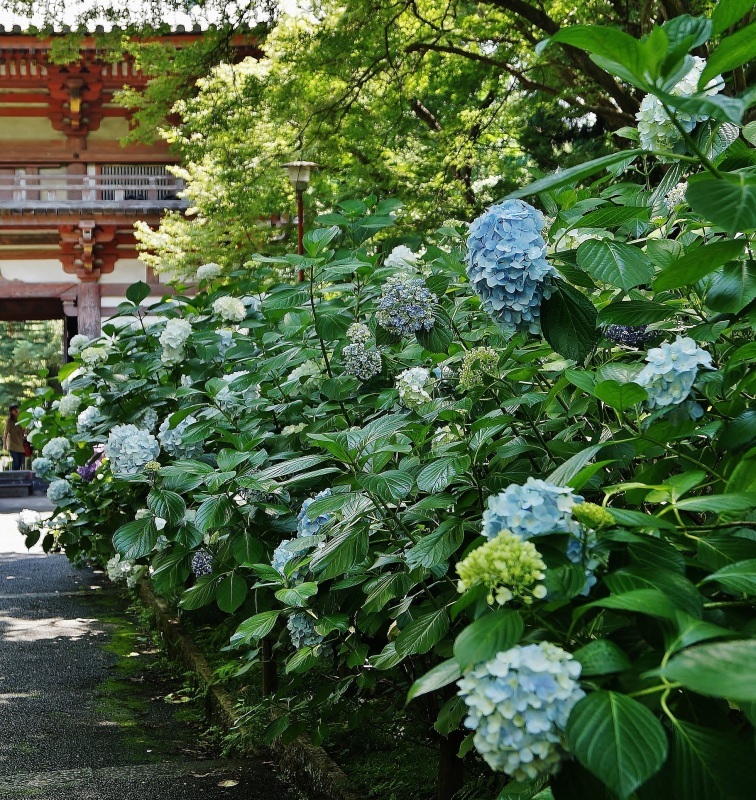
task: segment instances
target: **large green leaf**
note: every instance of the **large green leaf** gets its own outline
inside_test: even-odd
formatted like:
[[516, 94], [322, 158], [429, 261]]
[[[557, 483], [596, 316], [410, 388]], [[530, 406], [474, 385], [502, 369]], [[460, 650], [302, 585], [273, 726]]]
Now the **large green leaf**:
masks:
[[221, 580], [217, 588], [216, 599], [219, 608], [226, 613], [232, 613], [238, 609], [246, 597], [248, 589], [247, 583], [244, 579], [237, 571], [233, 571]]
[[603, 170], [644, 153], [640, 148], [607, 155], [549, 175], [515, 191], [507, 195], [505, 199], [523, 198], [543, 192], [550, 191], [579, 182]]
[[347, 572], [358, 564], [366, 557], [368, 549], [368, 534], [366, 529], [351, 529], [337, 535], [331, 539], [321, 548], [317, 550], [310, 563], [310, 567], [314, 574], [321, 580], [332, 578]]
[[618, 645], [608, 639], [597, 639], [574, 652], [574, 656], [582, 665], [581, 676], [586, 677], [622, 672], [631, 667], [630, 659]]
[[728, 173], [720, 179], [707, 173], [695, 176], [690, 178], [686, 198], [692, 209], [732, 235], [739, 232], [747, 232], [756, 228], [756, 177], [748, 173]]
[[756, 640], [741, 640], [733, 642], [722, 642], [700, 645], [684, 651], [673, 657], [660, 671], [661, 675], [671, 681], [678, 681], [688, 688], [702, 695], [726, 698], [738, 701], [756, 701]]
[[632, 300], [628, 301], [616, 301], [601, 309], [599, 316], [599, 322], [626, 325], [644, 325], [668, 319], [675, 313], [673, 308], [657, 302], [641, 300]]
[[632, 382], [623, 383], [613, 380], [606, 380], [596, 384], [595, 393], [598, 398], [611, 407], [618, 410], [625, 410], [634, 406], [644, 401], [648, 396], [646, 389]]
[[148, 284], [142, 281], [140, 281], [129, 286], [126, 292], [126, 296], [128, 300], [136, 305], [138, 305], [149, 296], [152, 290]]
[[443, 662], [432, 669], [414, 682], [407, 695], [407, 702], [410, 702], [414, 698], [443, 687], [459, 679], [462, 674], [458, 663], [456, 659], [450, 659]]
[[738, 261], [724, 266], [721, 272], [715, 275], [705, 299], [706, 305], [713, 310], [724, 313], [738, 313], [756, 299], [756, 262], [750, 261]]
[[182, 519], [186, 510], [186, 506], [182, 497], [175, 492], [153, 488], [150, 492], [147, 499], [147, 504], [156, 516], [164, 519], [171, 525], [177, 525]]
[[238, 646], [246, 645], [253, 641], [257, 641], [265, 636], [273, 629], [280, 614], [278, 611], [266, 611], [254, 615], [241, 623], [231, 638], [231, 645]]
[[309, 598], [317, 594], [318, 586], [316, 582], [304, 582], [289, 588], [280, 589], [275, 593], [275, 597], [283, 604], [298, 607], [305, 607]]
[[395, 643], [397, 654], [401, 657], [422, 654], [431, 650], [446, 634], [450, 625], [448, 613], [444, 607], [421, 616], [409, 624], [398, 636]]
[[693, 284], [722, 265], [740, 256], [745, 246], [745, 240], [722, 240], [703, 246], [698, 247], [685, 255], [665, 268], [654, 283], [654, 290], [658, 292]]
[[544, 336], [553, 349], [561, 355], [579, 362], [584, 361], [594, 347], [600, 336], [596, 326], [597, 320], [597, 312], [590, 300], [577, 290], [562, 281], [556, 280], [554, 284], [553, 293], [549, 299], [544, 301], [541, 306], [541, 322]]
[[756, 507], [756, 492], [739, 493], [712, 495], [682, 499], [676, 504], [679, 509], [690, 511], [706, 511], [714, 513], [720, 513], [748, 511]]
[[179, 607], [189, 610], [195, 610], [204, 606], [213, 601], [219, 580], [219, 576], [203, 576], [198, 579], [195, 585], [186, 590], [183, 594], [179, 603]]
[[141, 558], [149, 554], [157, 541], [158, 533], [152, 518], [147, 517], [134, 520], [120, 527], [113, 536], [113, 545], [124, 559], [133, 560]]
[[432, 493], [443, 491], [458, 475], [464, 473], [470, 466], [470, 457], [442, 457], [433, 460], [422, 469], [417, 477], [417, 486], [422, 491]]
[[654, 269], [650, 260], [639, 248], [611, 240], [598, 240], [592, 239], [582, 243], [577, 250], [577, 260], [580, 267], [584, 269], [596, 280], [626, 290], [648, 283], [653, 279]]
[[712, 20], [713, 33], [718, 35], [733, 26], [743, 18], [747, 13], [753, 9], [753, 0], [719, 0], [714, 7], [711, 18]]
[[708, 56], [707, 62], [699, 80], [699, 88], [703, 89], [711, 79], [722, 73], [730, 71], [746, 63], [756, 56], [756, 23], [752, 23], [722, 40], [716, 50]]
[[205, 534], [210, 530], [224, 527], [230, 519], [233, 512], [233, 508], [228, 498], [224, 494], [207, 498], [200, 506], [197, 511], [195, 522], [196, 527]]
[[388, 470], [379, 474], [360, 475], [360, 482], [363, 487], [372, 493], [377, 494], [381, 499], [393, 502], [398, 502], [408, 495], [412, 489], [414, 482], [413, 477], [409, 474], [400, 470]]
[[497, 653], [505, 651], [517, 644], [524, 629], [522, 618], [516, 612], [506, 609], [499, 609], [481, 617], [466, 628], [458, 635], [454, 643], [454, 655], [463, 671], [476, 664], [492, 659]]
[[406, 552], [406, 559], [411, 570], [421, 566], [428, 569], [443, 563], [461, 546], [464, 536], [461, 522], [456, 518], [443, 520], [437, 529], [425, 535]]
[[650, 710], [632, 698], [615, 692], [597, 691], [580, 700], [570, 715], [567, 727], [568, 749], [580, 762], [623, 800], [628, 797], [660, 769], [666, 759], [668, 746], [663, 726]]
[[726, 591], [733, 594], [738, 594], [756, 595], [756, 558], [730, 564], [720, 569], [716, 572], [704, 578], [703, 582], [714, 582], [721, 586]]

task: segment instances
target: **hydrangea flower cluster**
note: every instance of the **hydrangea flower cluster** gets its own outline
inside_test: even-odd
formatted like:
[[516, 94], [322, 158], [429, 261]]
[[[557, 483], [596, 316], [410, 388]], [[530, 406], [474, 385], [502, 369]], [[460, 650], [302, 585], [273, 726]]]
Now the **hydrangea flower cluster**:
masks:
[[684, 181], [675, 185], [664, 197], [664, 202], [669, 210], [673, 211], [677, 206], [682, 205], [685, 201], [685, 197], [688, 187], [688, 183]]
[[147, 571], [147, 567], [143, 565], [137, 565], [135, 561], [121, 558], [120, 554], [117, 554], [106, 563], [106, 571], [111, 582], [119, 582], [125, 580], [128, 588], [133, 588]]
[[159, 429], [158, 438], [163, 449], [171, 455], [177, 458], [186, 459], [191, 459], [196, 457], [202, 453], [202, 447], [201, 443], [185, 443], [183, 439], [188, 427], [197, 422], [196, 418], [189, 415], [172, 428], [170, 426], [170, 417], [164, 420]]
[[246, 318], [247, 312], [243, 302], [240, 299], [229, 296], [223, 296], [218, 298], [213, 302], [212, 306], [214, 314], [224, 320], [234, 322], [241, 322]]
[[498, 366], [499, 355], [492, 347], [477, 347], [466, 352], [463, 358], [459, 375], [459, 386], [461, 390], [467, 391], [483, 384], [486, 375], [494, 375]]
[[555, 532], [574, 533], [578, 525], [572, 517], [572, 507], [583, 502], [583, 498], [572, 493], [571, 489], [557, 486], [550, 482], [529, 477], [524, 485], [511, 484], [502, 492], [488, 499], [488, 508], [483, 515], [483, 535], [490, 539], [496, 536], [505, 529], [524, 539]]
[[382, 368], [382, 361], [380, 352], [376, 349], [366, 346], [371, 337], [370, 329], [363, 324], [355, 323], [350, 326], [346, 334], [350, 343], [343, 348], [344, 366], [345, 372], [355, 376], [361, 380], [366, 381], [380, 373]]
[[534, 334], [540, 331], [540, 309], [542, 301], [551, 295], [551, 278], [557, 273], [545, 258], [546, 244], [541, 234], [544, 224], [543, 216], [535, 208], [520, 200], [508, 200], [492, 206], [471, 224], [467, 244], [467, 275], [485, 310], [499, 325], [505, 333], [511, 334], [519, 330], [528, 330]]
[[523, 646], [518, 645], [473, 668], [458, 681], [459, 693], [468, 708], [465, 726], [475, 731], [473, 742], [477, 750], [493, 770], [505, 773], [522, 782], [555, 773], [566, 753], [565, 729], [572, 709], [585, 695], [578, 682], [582, 666], [567, 651], [547, 641]]
[[68, 353], [70, 356], [74, 356], [78, 355], [89, 345], [90, 341], [89, 337], [83, 334], [76, 334], [71, 339], [69, 343]]
[[105, 449], [105, 454], [111, 462], [111, 468], [114, 473], [127, 474], [137, 474], [148, 462], [156, 460], [160, 452], [160, 447], [156, 438], [149, 431], [130, 425], [117, 425], [110, 432]]
[[80, 354], [81, 361], [91, 367], [97, 366], [106, 362], [109, 355], [108, 349], [104, 346], [90, 346], [84, 348]]
[[17, 518], [17, 526], [20, 534], [26, 536], [35, 531], [40, 525], [42, 521], [41, 515], [36, 511], [28, 509], [23, 509], [19, 514]]
[[307, 514], [308, 508], [317, 500], [331, 496], [331, 490], [327, 488], [313, 497], [305, 499], [297, 516], [297, 533], [298, 537], [314, 536], [319, 534], [322, 527], [330, 521], [331, 515], [327, 513], [319, 515], [313, 519], [310, 519]]
[[[282, 541], [274, 551], [272, 556], [271, 565], [282, 577], [286, 578], [286, 566], [293, 560], [298, 560], [302, 558], [310, 551], [311, 547], [310, 543], [297, 538], [294, 538]], [[295, 570], [288, 576], [290, 582], [295, 584], [303, 580], [307, 572], [307, 568], [303, 567]]]
[[43, 457], [38, 457], [33, 460], [31, 466], [33, 472], [38, 478], [43, 479], [53, 471], [54, 464], [49, 458]]
[[637, 348], [643, 347], [658, 335], [655, 331], [649, 331], [646, 325], [634, 326], [629, 326], [613, 324], [607, 326], [604, 330], [604, 335], [607, 339], [616, 343], [630, 347]]
[[320, 377], [321, 372], [316, 362], [312, 360], [308, 360], [303, 363], [292, 370], [286, 378], [286, 382], [295, 381], [299, 381], [304, 379], [306, 383], [309, 379]]
[[526, 604], [531, 604], [534, 599], [543, 599], [547, 593], [546, 587], [538, 582], [544, 579], [546, 566], [534, 545], [507, 530], [503, 530], [497, 536], [471, 552], [456, 567], [460, 579], [457, 586], [460, 593], [478, 585], [485, 586], [488, 590], [487, 603], [503, 605], [513, 599], [519, 600]]
[[648, 393], [647, 405], [650, 409], [661, 408], [681, 403], [687, 399], [695, 381], [699, 366], [711, 367], [712, 363], [711, 355], [706, 351], [698, 347], [695, 341], [688, 337], [677, 336], [675, 342], [663, 344], [648, 351], [646, 358], [647, 363], [636, 380], [638, 384], [644, 387]]
[[234, 330], [230, 329], [219, 329], [217, 332], [220, 337], [220, 341], [218, 345], [218, 352], [221, 358], [225, 358], [225, 356], [228, 351], [234, 345], [233, 338]]
[[206, 280], [218, 277], [222, 273], [222, 268], [219, 264], [212, 262], [199, 266], [196, 272], [197, 280]]
[[456, 424], [453, 429], [450, 425], [445, 425], [438, 429], [433, 436], [431, 442], [431, 452], [439, 451], [446, 446], [458, 443], [461, 439], [463, 434]]
[[160, 343], [163, 349], [161, 355], [161, 361], [168, 366], [173, 366], [183, 361], [185, 344], [192, 332], [192, 328], [191, 323], [186, 320], [178, 318], [173, 318], [168, 320], [159, 338]]
[[585, 228], [583, 229], [573, 229], [561, 228], [552, 234], [552, 238], [553, 244], [547, 248], [549, 252], [554, 252], [575, 250], [584, 242], [593, 239], [613, 238], [609, 232], [598, 229]]
[[59, 413], [64, 417], [71, 417], [77, 415], [82, 402], [81, 398], [76, 395], [70, 394], [65, 394], [60, 400], [58, 408]]
[[67, 456], [71, 449], [71, 445], [68, 439], [64, 437], [54, 437], [45, 444], [42, 450], [42, 456], [46, 459], [48, 459], [54, 463], [60, 461]]
[[397, 336], [407, 336], [423, 329], [427, 331], [431, 330], [435, 323], [434, 313], [437, 297], [425, 285], [421, 278], [414, 278], [409, 275], [394, 275], [389, 277], [382, 289], [382, 294], [377, 305], [376, 320], [385, 330]]
[[[675, 150], [682, 144], [682, 135], [665, 110], [661, 101], [652, 95], [646, 95], [642, 100], [640, 110], [636, 115], [641, 147], [650, 150]], [[706, 65], [706, 61], [698, 57], [692, 57], [692, 66], [689, 72], [670, 90], [669, 94], [680, 97], [687, 97], [696, 93], [699, 79]], [[676, 109], [675, 114], [678, 124], [689, 134], [697, 124], [708, 118]], [[703, 93], [712, 97], [724, 89], [724, 82], [719, 75], [708, 83]]]
[[[215, 399], [222, 410], [228, 410], [244, 401], [250, 401], [260, 398], [260, 389], [259, 385], [251, 385], [241, 390], [231, 388], [230, 384], [239, 378], [249, 374], [248, 371], [242, 370], [223, 376], [222, 379], [226, 384], [216, 395]], [[237, 397], [238, 393], [242, 397]]]
[[103, 416], [97, 407], [92, 406], [87, 408], [86, 408], [78, 415], [76, 424], [77, 432], [81, 434], [90, 432], [89, 431], [103, 420]]
[[305, 612], [300, 612], [291, 615], [288, 619], [287, 625], [292, 643], [296, 650], [300, 650], [303, 646], [316, 647], [323, 642], [324, 637], [315, 631], [315, 622], [311, 616]]
[[384, 260], [384, 266], [389, 267], [406, 270], [416, 267], [418, 263], [418, 257], [410, 248], [405, 245], [397, 245]]
[[398, 375], [396, 384], [401, 403], [410, 409], [415, 409], [431, 401], [430, 391], [435, 383], [430, 377], [430, 371], [421, 367], [414, 367], [404, 371]]
[[73, 490], [71, 485], [66, 479], [59, 478], [52, 481], [49, 486], [47, 492], [47, 496], [50, 501], [54, 503], [57, 503], [71, 496]]
[[212, 555], [208, 550], [200, 549], [193, 554], [191, 562], [191, 569], [194, 576], [198, 578], [204, 576], [212, 574], [213, 570], [213, 559]]

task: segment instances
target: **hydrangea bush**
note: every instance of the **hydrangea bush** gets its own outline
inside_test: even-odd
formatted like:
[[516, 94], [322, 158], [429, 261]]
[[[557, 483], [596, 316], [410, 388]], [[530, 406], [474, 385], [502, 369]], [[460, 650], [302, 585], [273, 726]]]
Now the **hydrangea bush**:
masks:
[[[56, 405], [48, 389], [24, 411], [59, 513], [42, 531], [27, 525], [27, 541], [106, 565], [115, 579], [146, 577], [187, 613], [203, 607], [231, 625], [240, 671], [259, 670], [287, 713], [269, 735], [356, 726], [376, 709], [421, 720], [450, 774], [451, 762], [492, 769], [492, 797], [623, 800], [692, 797], [744, 800], [750, 796], [749, 753], [755, 717], [756, 443], [753, 360], [756, 289], [751, 253], [756, 230], [753, 126], [742, 126], [749, 96], [733, 97], [730, 69], [739, 67], [711, 43], [710, 70], [688, 53], [738, 21], [730, 14], [714, 34], [712, 21], [683, 16], [656, 27], [642, 42], [599, 28], [562, 28], [552, 39], [588, 51], [614, 75], [657, 100], [678, 137], [656, 137], [653, 153], [638, 147], [544, 177], [484, 211], [466, 232], [442, 226], [418, 254], [391, 237], [399, 205], [391, 200], [346, 201], [306, 233], [303, 256], [267, 257], [223, 274], [204, 268], [197, 296], [176, 295], [145, 309], [150, 286], [136, 284], [101, 340], [72, 342], [73, 361], [60, 374], [68, 396], [81, 399]], [[721, 71], [726, 88], [712, 95], [710, 84]]]

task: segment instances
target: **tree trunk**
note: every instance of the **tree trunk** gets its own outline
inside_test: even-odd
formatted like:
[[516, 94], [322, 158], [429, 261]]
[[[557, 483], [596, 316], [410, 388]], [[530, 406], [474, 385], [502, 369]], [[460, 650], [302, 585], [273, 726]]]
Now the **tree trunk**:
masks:
[[462, 730], [457, 730], [440, 739], [437, 800], [452, 800], [453, 796], [463, 787], [464, 773], [463, 761], [457, 755], [465, 735]]

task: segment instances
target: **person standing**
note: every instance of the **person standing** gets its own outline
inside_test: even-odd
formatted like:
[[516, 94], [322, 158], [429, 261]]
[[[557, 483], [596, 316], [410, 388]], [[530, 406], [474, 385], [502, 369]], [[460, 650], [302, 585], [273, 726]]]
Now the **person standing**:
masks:
[[20, 408], [16, 403], [9, 406], [9, 415], [5, 423], [3, 438], [3, 446], [11, 455], [13, 470], [22, 470], [25, 463], [24, 429], [17, 422], [19, 416]]

